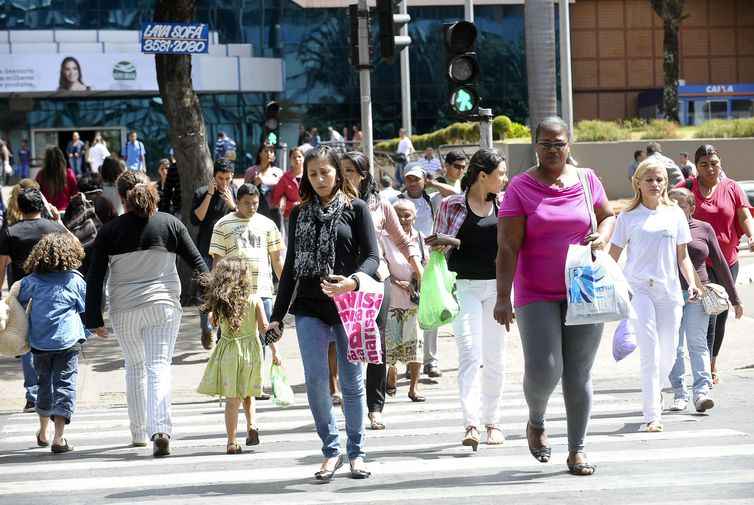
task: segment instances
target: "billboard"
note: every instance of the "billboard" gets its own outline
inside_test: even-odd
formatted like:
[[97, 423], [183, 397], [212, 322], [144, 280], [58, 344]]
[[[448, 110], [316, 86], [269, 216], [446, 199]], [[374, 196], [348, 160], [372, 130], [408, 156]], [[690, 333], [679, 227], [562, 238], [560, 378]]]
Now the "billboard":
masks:
[[146, 22], [142, 24], [140, 34], [141, 52], [152, 54], [208, 54], [209, 42], [209, 26], [204, 24]]
[[137, 54], [93, 53], [74, 56], [61, 54], [19, 55], [5, 55], [0, 61], [0, 93], [49, 93], [72, 94], [103, 91], [158, 91], [154, 61], [153, 57]]

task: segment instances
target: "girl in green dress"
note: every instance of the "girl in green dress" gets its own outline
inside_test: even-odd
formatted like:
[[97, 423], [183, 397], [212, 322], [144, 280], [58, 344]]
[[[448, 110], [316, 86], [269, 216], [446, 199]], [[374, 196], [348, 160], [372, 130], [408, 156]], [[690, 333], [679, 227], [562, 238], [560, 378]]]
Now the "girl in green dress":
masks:
[[[254, 397], [262, 394], [262, 369], [263, 363], [261, 342], [259, 336], [265, 332], [268, 325], [260, 297], [253, 295], [248, 264], [242, 258], [224, 258], [216, 264], [211, 274], [205, 274], [200, 281], [204, 290], [205, 302], [201, 309], [210, 313], [214, 324], [220, 324], [221, 336], [210, 358], [198, 389], [199, 394], [226, 396], [225, 420], [227, 435], [227, 454], [239, 454], [242, 450], [236, 439], [239, 406], [243, 403], [247, 424], [247, 434], [246, 445], [259, 445], [259, 434], [254, 422], [255, 412]], [[277, 361], [275, 348], [271, 345], [273, 361]]]

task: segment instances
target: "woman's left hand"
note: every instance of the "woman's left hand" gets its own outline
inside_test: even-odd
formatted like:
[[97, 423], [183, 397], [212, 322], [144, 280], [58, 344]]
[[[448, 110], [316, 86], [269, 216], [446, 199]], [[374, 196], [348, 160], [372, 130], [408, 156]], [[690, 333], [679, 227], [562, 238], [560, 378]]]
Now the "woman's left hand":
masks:
[[590, 244], [592, 250], [604, 250], [607, 244], [599, 233], [593, 233], [586, 237], [584, 244]]
[[694, 286], [689, 286], [688, 290], [689, 300], [690, 301], [695, 301], [700, 299], [702, 295], [702, 294], [701, 290]]
[[357, 286], [356, 281], [350, 278], [345, 277], [341, 275], [330, 275], [327, 280], [322, 280], [321, 287], [323, 293], [330, 297], [333, 297], [337, 295], [355, 290]]

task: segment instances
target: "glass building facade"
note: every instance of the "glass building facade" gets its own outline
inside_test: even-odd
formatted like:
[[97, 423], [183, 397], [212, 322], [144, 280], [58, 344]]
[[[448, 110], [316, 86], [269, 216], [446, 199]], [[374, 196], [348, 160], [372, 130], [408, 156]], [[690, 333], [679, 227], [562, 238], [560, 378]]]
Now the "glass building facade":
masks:
[[[282, 58], [285, 70], [285, 89], [283, 93], [217, 94], [202, 95], [201, 100], [210, 139], [221, 129], [237, 140], [242, 155], [255, 153], [259, 141], [263, 103], [273, 98], [282, 103], [284, 122], [316, 127], [322, 132], [330, 125], [339, 130], [359, 123], [360, 108], [358, 74], [349, 62], [349, 21], [346, 8], [303, 8], [290, 0], [206, 0], [199, 2], [196, 21], [209, 23], [211, 29], [219, 32], [219, 43], [241, 43], [254, 45], [254, 56]], [[525, 62], [523, 5], [480, 5], [475, 8], [475, 21], [479, 31], [478, 46], [481, 71], [479, 89], [484, 105], [517, 121], [524, 121], [527, 115], [527, 95]], [[411, 66], [412, 117], [415, 132], [424, 133], [446, 125], [456, 120], [449, 114], [442, 25], [463, 18], [463, 5], [410, 7]], [[86, 126], [119, 126], [140, 131], [154, 160], [167, 150], [166, 122], [159, 97], [135, 96], [122, 98], [34, 99], [32, 110], [26, 113], [26, 129]], [[141, 23], [152, 19], [154, 0], [0, 0], [0, 30], [77, 29], [138, 30]], [[400, 71], [397, 60], [395, 64], [377, 63], [372, 74], [373, 106], [375, 139], [394, 137], [401, 122]], [[379, 53], [377, 24], [374, 18], [372, 25], [373, 54]], [[11, 109], [7, 99], [0, 99], [0, 117], [15, 117], [19, 114], [3, 114]], [[0, 131], [5, 131], [9, 125], [0, 123]]]

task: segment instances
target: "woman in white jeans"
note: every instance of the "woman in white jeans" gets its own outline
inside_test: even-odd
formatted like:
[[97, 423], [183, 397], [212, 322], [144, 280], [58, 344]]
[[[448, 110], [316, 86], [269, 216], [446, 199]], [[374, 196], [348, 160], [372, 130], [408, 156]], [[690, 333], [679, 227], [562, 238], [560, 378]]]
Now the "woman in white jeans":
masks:
[[465, 431], [462, 444], [476, 451], [480, 440], [479, 428], [484, 424], [487, 444], [503, 444], [504, 437], [499, 425], [504, 373], [504, 330], [496, 323], [493, 314], [496, 298], [497, 216], [500, 193], [507, 180], [505, 159], [494, 150], [481, 148], [471, 159], [469, 167], [461, 182], [463, 193], [445, 198], [440, 205], [435, 225], [435, 233], [425, 241], [434, 248], [454, 247], [448, 255], [448, 268], [457, 273], [456, 285], [460, 311], [453, 324], [459, 356], [458, 380]]
[[145, 447], [149, 438], [153, 441], [153, 456], [159, 457], [168, 455], [172, 426], [170, 410], [171, 404], [171, 364], [182, 313], [180, 302], [181, 285], [176, 268], [176, 255], [180, 256], [197, 271], [206, 273], [207, 267], [183, 224], [172, 215], [156, 211], [159, 200], [157, 191], [143, 172], [127, 171], [118, 178], [116, 185], [127, 212], [105, 225], [100, 231], [95, 242], [91, 266], [88, 274], [85, 325], [101, 336], [107, 336], [102, 314], [103, 286], [108, 269], [109, 314], [114, 331], [125, 357], [127, 399], [133, 447]]
[[666, 168], [655, 160], [646, 160], [639, 165], [631, 180], [636, 195], [627, 208], [619, 215], [611, 241], [610, 255], [617, 261], [623, 249], [627, 247], [627, 260], [624, 272], [633, 292], [632, 304], [636, 312], [635, 327], [640, 353], [644, 425], [645, 432], [659, 432], [663, 430], [661, 418], [662, 408], [661, 389], [674, 363], [684, 302], [684, 298], [678, 273], [679, 268], [688, 284], [688, 299], [694, 301], [701, 293], [686, 247], [692, 240], [685, 213], [668, 196], [668, 182]]

